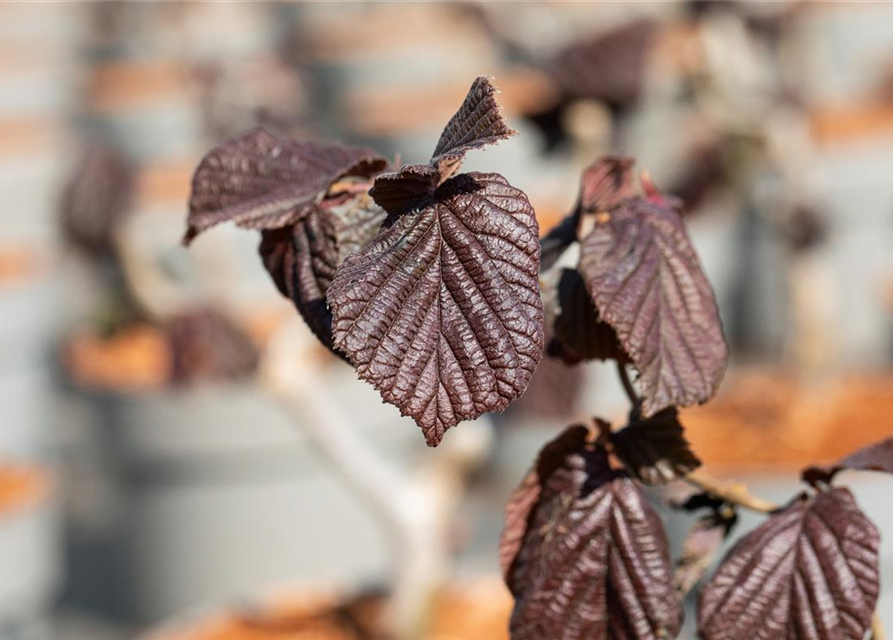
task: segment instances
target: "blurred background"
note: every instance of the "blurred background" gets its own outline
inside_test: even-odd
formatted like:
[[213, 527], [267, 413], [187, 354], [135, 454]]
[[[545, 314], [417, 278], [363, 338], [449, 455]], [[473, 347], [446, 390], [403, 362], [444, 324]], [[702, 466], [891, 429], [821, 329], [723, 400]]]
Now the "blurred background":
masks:
[[[545, 359], [527, 394], [504, 414], [450, 432], [442, 449], [427, 450], [416, 427], [316, 343], [270, 280], [257, 256], [257, 234], [223, 226], [182, 248], [191, 174], [204, 152], [231, 135], [260, 124], [279, 136], [336, 138], [423, 163], [476, 75], [494, 75], [508, 119], [521, 135], [467, 158], [466, 169], [498, 171], [529, 194], [544, 232], [574, 207], [580, 170], [605, 151], [631, 153], [659, 187], [684, 199], [690, 233], [717, 294], [733, 360], [720, 393], [711, 404], [682, 413], [688, 436], [711, 474], [748, 483], [755, 493], [782, 502], [795, 494], [802, 465], [832, 459], [893, 432], [893, 5], [850, 3], [724, 3], [485, 4], [41, 3], [5, 3], [0, 11], [0, 639], [121, 639], [156, 631], [163, 638], [355, 638], [330, 620], [315, 628], [251, 625], [243, 612], [322, 595], [386, 585], [394, 560], [394, 537], [308, 441], [302, 423], [271, 400], [263, 374], [271, 344], [288, 334], [298, 370], [319, 380], [363, 440], [411, 483], [434, 487], [451, 574], [464, 595], [442, 602], [439, 638], [503, 638], [509, 600], [499, 581], [497, 550], [503, 505], [542, 445], [568, 423], [594, 415], [620, 421], [627, 404], [612, 367], [596, 363], [569, 368]], [[883, 530], [884, 580], [893, 581], [891, 481], [870, 474], [851, 478], [859, 502]], [[689, 521], [661, 507], [677, 552]], [[879, 610], [893, 626], [893, 589], [885, 586]], [[742, 532], [760, 520], [744, 515]]]

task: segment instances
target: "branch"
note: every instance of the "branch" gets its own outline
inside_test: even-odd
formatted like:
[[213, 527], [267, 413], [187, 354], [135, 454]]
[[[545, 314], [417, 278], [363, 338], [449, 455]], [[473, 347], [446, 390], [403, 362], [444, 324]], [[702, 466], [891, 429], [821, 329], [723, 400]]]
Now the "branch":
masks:
[[755, 496], [751, 495], [744, 484], [727, 485], [698, 471], [693, 471], [684, 478], [685, 482], [727, 502], [761, 513], [771, 513], [779, 509], [779, 505]]

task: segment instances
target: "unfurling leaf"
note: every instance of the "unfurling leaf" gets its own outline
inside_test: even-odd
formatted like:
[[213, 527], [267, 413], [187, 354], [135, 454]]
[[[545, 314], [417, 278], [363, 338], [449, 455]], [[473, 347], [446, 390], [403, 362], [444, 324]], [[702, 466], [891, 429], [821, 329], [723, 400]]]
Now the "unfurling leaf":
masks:
[[664, 410], [647, 419], [634, 414], [628, 426], [612, 434], [611, 441], [614, 452], [633, 476], [645, 483], [651, 485], [666, 483], [689, 474], [700, 466], [701, 462], [693, 452], [684, 436], [683, 428], [678, 418], [678, 412], [674, 406]]
[[498, 174], [454, 174], [466, 151], [511, 135], [494, 100], [495, 89], [488, 78], [479, 78], [472, 86], [466, 101], [444, 132], [429, 165], [411, 165], [376, 179], [371, 196], [391, 214], [377, 237], [343, 262], [327, 292], [333, 316], [334, 345], [354, 363], [360, 377], [375, 385], [384, 399], [415, 419], [431, 446], [436, 446], [450, 427], [488, 412], [502, 410], [523, 393], [543, 351], [543, 314], [538, 281], [540, 251], [536, 218], [527, 197]]
[[593, 639], [640, 640], [676, 637], [682, 624], [682, 609], [673, 587], [667, 542], [660, 518], [652, 510], [634, 481], [623, 472], [611, 469], [605, 449], [593, 443], [585, 427], [572, 427], [544, 449], [535, 467], [512, 496], [506, 511], [506, 524], [501, 543], [500, 555], [506, 581], [516, 600], [510, 626], [513, 640], [564, 640]]
[[688, 511], [693, 511], [705, 508], [709, 509], [709, 513], [701, 517], [693, 524], [684, 541], [682, 554], [676, 563], [674, 578], [677, 591], [681, 597], [688, 593], [705, 575], [718, 554], [723, 543], [737, 522], [737, 514], [735, 506], [702, 492], [691, 497], [680, 507]]
[[704, 402], [715, 393], [725, 369], [728, 354], [714, 295], [691, 244], [681, 218], [672, 208], [640, 198], [632, 198], [606, 213], [597, 215], [592, 230], [581, 243], [580, 270], [600, 317], [616, 330], [621, 345], [639, 373], [637, 383], [643, 395], [642, 414], [648, 417], [669, 406], [687, 406]]
[[287, 228], [263, 231], [263, 237], [259, 250], [264, 263], [281, 293], [291, 299], [309, 327], [325, 346], [332, 348], [332, 316], [326, 301], [326, 294], [337, 268], [346, 257], [368, 243], [378, 230], [385, 216], [384, 211], [373, 204], [367, 194], [360, 194], [341, 203], [327, 200], [315, 207], [302, 219]]
[[371, 178], [387, 166], [386, 160], [365, 148], [313, 141], [280, 140], [261, 129], [254, 129], [223, 143], [205, 156], [193, 179], [186, 243], [211, 226], [227, 221], [262, 231], [260, 254], [267, 269], [281, 293], [291, 299], [315, 335], [331, 349], [331, 315], [326, 304], [326, 292], [336, 269], [347, 255], [357, 250], [374, 236], [386, 215], [367, 196]]
[[827, 466], [810, 466], [803, 470], [802, 474], [803, 480], [813, 485], [820, 483], [830, 484], [837, 473], [844, 470], [871, 471], [879, 471], [893, 474], [893, 436], [884, 440], [867, 446], [841, 459], [835, 464]]
[[587, 232], [588, 224], [583, 224], [584, 220], [594, 214], [610, 210], [636, 194], [632, 171], [633, 159], [625, 156], [612, 156], [608, 155], [598, 159], [585, 169], [581, 177], [580, 193], [574, 210], [546, 235], [541, 240], [542, 257], [540, 269], [544, 272], [552, 267], [568, 247], [579, 240], [579, 234]]
[[[552, 328], [552, 334], [548, 343], [546, 352], [550, 357], [557, 358], [566, 364], [573, 365], [585, 360], [598, 359], [614, 359], [621, 362], [627, 362], [628, 358], [619, 343], [616, 333], [611, 326], [600, 320], [582, 278], [577, 269], [556, 268], [557, 270], [542, 277], [541, 281], [547, 322]], [[553, 281], [557, 275], [557, 283]]]
[[281, 140], [258, 128], [242, 134], [218, 146], [206, 155], [197, 169], [193, 179], [187, 230], [184, 241], [188, 243], [198, 234], [219, 223], [232, 222], [246, 228], [262, 230], [286, 227], [300, 220], [324, 199], [333, 183], [347, 176], [355, 176], [368, 179], [386, 168], [387, 161], [367, 148], [314, 141]]
[[700, 594], [698, 619], [700, 636], [707, 640], [861, 640], [870, 626], [879, 591], [879, 535], [876, 528], [859, 509], [851, 493], [843, 487], [821, 493], [812, 501], [801, 499], [771, 517], [759, 527], [736, 544]]

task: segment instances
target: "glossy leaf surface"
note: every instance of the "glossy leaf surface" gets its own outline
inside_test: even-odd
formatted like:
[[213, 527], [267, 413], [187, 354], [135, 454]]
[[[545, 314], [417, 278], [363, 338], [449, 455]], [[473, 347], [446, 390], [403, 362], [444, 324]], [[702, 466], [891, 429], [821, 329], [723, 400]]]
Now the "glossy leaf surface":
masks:
[[682, 220], [672, 208], [635, 197], [609, 212], [596, 216], [595, 225], [582, 242], [580, 270], [600, 317], [615, 329], [621, 345], [638, 371], [637, 383], [643, 396], [643, 414], [646, 418], [669, 406], [687, 406], [704, 402], [714, 394], [725, 370], [728, 354], [714, 295], [692, 246]]
[[701, 592], [698, 617], [700, 635], [707, 640], [861, 640], [870, 626], [879, 591], [879, 535], [876, 528], [859, 509], [851, 493], [843, 487], [819, 494], [813, 501], [799, 500], [770, 518], [736, 545]]
[[378, 236], [362, 250], [348, 257], [338, 270], [327, 294], [333, 317], [334, 344], [355, 366], [360, 377], [375, 385], [385, 400], [416, 420], [430, 446], [436, 446], [449, 428], [487, 412], [503, 410], [524, 391], [543, 351], [543, 314], [538, 281], [540, 251], [536, 218], [526, 195], [497, 174], [474, 173], [454, 175], [466, 151], [491, 144], [514, 133], [505, 122], [495, 100], [496, 90], [490, 78], [477, 78], [463, 104], [447, 126], [428, 165], [406, 165], [399, 172], [379, 175], [370, 194], [390, 214]]
[[367, 148], [315, 141], [278, 139], [262, 129], [253, 129], [218, 146], [204, 157], [193, 178], [186, 242], [191, 241], [196, 235], [221, 222], [233, 222], [243, 227], [260, 230], [281, 228], [299, 221], [323, 200], [332, 184], [345, 176], [371, 177], [386, 167], [387, 161]]
[[662, 524], [632, 479], [610, 467], [605, 450], [589, 442], [587, 429], [573, 426], [543, 451], [536, 466], [513, 494], [507, 509], [500, 554], [506, 581], [517, 602], [510, 622], [512, 640], [649, 639], [676, 637], [682, 624], [682, 611], [673, 586], [666, 538]]

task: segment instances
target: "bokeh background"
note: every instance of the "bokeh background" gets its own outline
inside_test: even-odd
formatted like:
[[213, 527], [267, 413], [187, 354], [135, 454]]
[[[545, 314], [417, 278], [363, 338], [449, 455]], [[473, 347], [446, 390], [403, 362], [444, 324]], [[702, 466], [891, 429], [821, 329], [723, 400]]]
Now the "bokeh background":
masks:
[[[849, 3], [319, 3], [11, 3], [0, 3], [0, 624], [1, 639], [129, 639], [170, 620], [255, 603], [291, 584], [304, 593], [336, 588], [339, 593], [386, 584], [394, 557], [389, 533], [307, 439], [301, 420], [271, 400], [264, 374], [271, 352], [294, 348], [296, 369], [320, 382], [361, 438], [415, 484], [430, 482], [445, 514], [451, 569], [496, 626], [473, 637], [503, 638], [507, 599], [495, 573], [502, 506], [544, 442], [566, 424], [593, 415], [620, 420], [626, 403], [611, 367], [595, 363], [569, 369], [545, 360], [527, 395], [503, 415], [451, 431], [443, 449], [427, 450], [416, 427], [315, 343], [266, 275], [256, 252], [257, 234], [221, 226], [187, 249], [181, 246], [191, 173], [206, 149], [257, 124], [282, 136], [338, 138], [414, 163], [427, 160], [444, 125], [477, 75], [494, 75], [510, 123], [521, 135], [467, 158], [466, 169], [498, 171], [528, 194], [546, 231], [574, 206], [580, 170], [603, 152], [632, 153], [658, 186], [684, 199], [690, 233], [716, 291], [733, 359], [720, 394], [711, 404], [682, 414], [689, 438], [711, 474], [748, 483], [754, 492], [782, 502], [798, 491], [798, 470], [893, 433], [893, 5]], [[883, 528], [884, 584], [880, 611], [893, 626], [893, 518], [889, 478], [851, 477], [859, 502]], [[336, 635], [256, 635], [220, 630], [186, 638], [347, 637]], [[661, 506], [677, 551], [688, 521]], [[745, 514], [741, 531], [759, 520]]]

